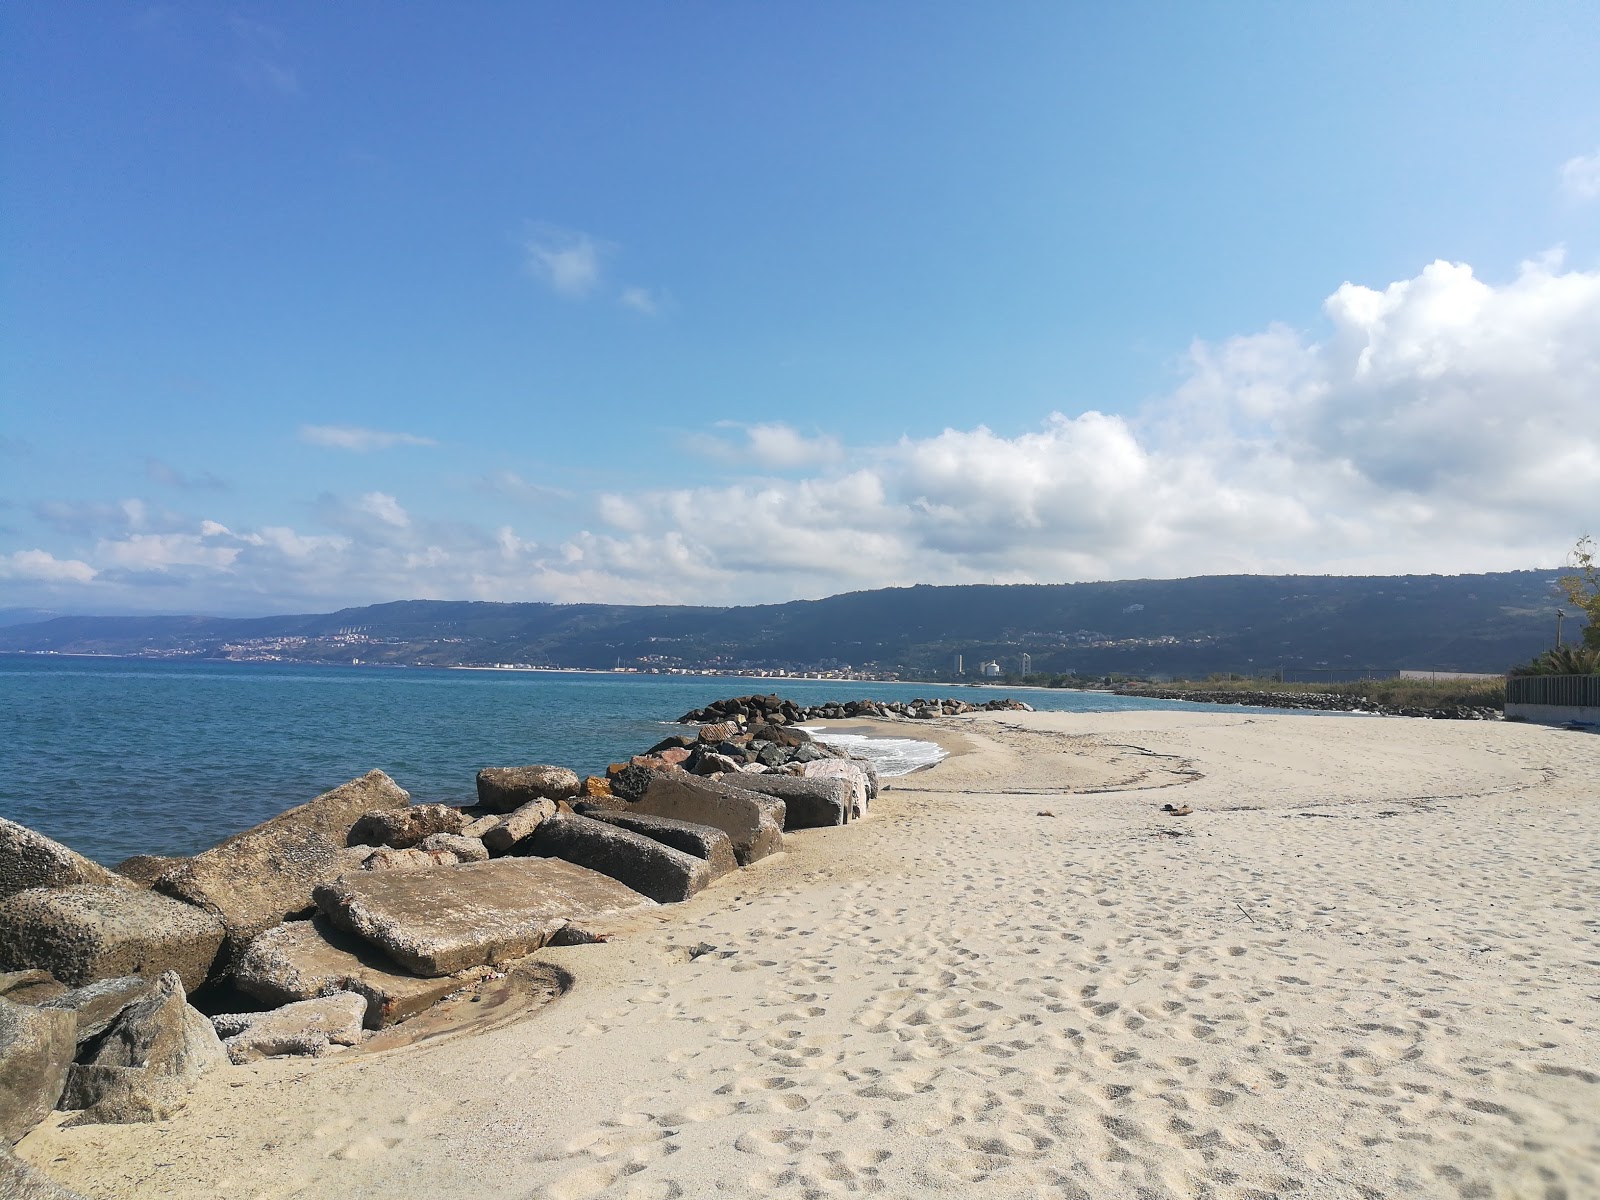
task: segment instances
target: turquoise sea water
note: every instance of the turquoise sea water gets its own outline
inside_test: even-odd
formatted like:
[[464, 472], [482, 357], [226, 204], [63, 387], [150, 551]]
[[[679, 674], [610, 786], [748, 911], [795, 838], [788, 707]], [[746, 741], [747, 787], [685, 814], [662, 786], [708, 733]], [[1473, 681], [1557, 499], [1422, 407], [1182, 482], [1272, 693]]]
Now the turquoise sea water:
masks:
[[[673, 731], [666, 722], [724, 696], [777, 691], [802, 703], [861, 697], [903, 699], [946, 692], [979, 701], [1005, 693], [925, 684], [806, 682], [699, 677], [163, 662], [130, 659], [0, 656], [0, 815], [32, 827], [107, 865], [135, 853], [190, 854], [376, 766], [385, 770], [421, 802], [470, 802], [478, 768], [548, 761], [599, 774], [608, 762], [643, 750]], [[1031, 691], [1019, 694], [1040, 708], [1088, 711], [1191, 706], [1094, 694]]]

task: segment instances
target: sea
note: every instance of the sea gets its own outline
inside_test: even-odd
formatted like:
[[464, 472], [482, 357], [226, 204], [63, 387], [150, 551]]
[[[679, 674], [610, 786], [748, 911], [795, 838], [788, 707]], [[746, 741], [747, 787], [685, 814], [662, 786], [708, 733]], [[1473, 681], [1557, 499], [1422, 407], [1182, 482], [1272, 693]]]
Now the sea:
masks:
[[[0, 655], [0, 814], [110, 866], [133, 854], [191, 854], [373, 768], [382, 768], [411, 793], [415, 802], [470, 803], [478, 768], [551, 762], [593, 775], [685, 728], [672, 723], [683, 713], [727, 696], [775, 692], [803, 704], [859, 698], [894, 700], [947, 694], [978, 702], [1009, 693], [956, 685], [693, 676], [175, 661], [103, 657]], [[901, 738], [840, 737], [852, 751], [874, 757], [884, 775], [900, 775], [937, 761], [943, 752], [911, 731]], [[1086, 711], [1194, 707], [1188, 704], [1083, 692], [1030, 689], [1011, 693], [1040, 709]]]

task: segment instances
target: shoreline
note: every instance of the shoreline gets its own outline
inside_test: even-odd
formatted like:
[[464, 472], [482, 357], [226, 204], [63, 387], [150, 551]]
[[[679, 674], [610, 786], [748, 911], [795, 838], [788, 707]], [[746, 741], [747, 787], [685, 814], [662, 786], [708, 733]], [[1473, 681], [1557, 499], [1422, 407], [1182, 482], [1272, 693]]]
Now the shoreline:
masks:
[[[1146, 1196], [1285, 1194], [1441, 1196], [1600, 1191], [1594, 1099], [1600, 1083], [1600, 1022], [1592, 1003], [1592, 864], [1600, 854], [1590, 798], [1600, 774], [1600, 743], [1542, 727], [1480, 722], [1329, 722], [1202, 710], [1000, 714], [922, 722], [830, 722], [965, 744], [937, 767], [893, 780], [866, 821], [790, 835], [788, 850], [690, 899], [622, 923], [613, 942], [540, 953], [574, 979], [567, 995], [523, 1020], [375, 1054], [264, 1062], [207, 1076], [182, 1114], [159, 1125], [60, 1129], [57, 1116], [23, 1140], [17, 1152], [88, 1197], [259, 1195], [622, 1197], [831, 1193]], [[1174, 820], [1159, 807], [1178, 797], [1196, 812]]]

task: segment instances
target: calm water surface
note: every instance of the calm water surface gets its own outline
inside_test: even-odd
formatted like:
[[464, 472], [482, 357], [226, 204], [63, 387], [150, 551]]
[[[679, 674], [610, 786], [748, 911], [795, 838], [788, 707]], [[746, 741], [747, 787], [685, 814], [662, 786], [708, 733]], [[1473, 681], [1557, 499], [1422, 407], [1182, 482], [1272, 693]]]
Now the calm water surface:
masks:
[[[606, 763], [642, 750], [673, 731], [664, 724], [691, 709], [729, 695], [774, 691], [803, 703], [862, 697], [902, 699], [950, 692], [975, 701], [1003, 693], [926, 684], [844, 683], [689, 677], [143, 661], [130, 659], [5, 656], [0, 658], [0, 813], [110, 865], [134, 853], [190, 854], [376, 766], [388, 772], [420, 802], [470, 802], [480, 766], [556, 762], [586, 773], [602, 773]], [[1193, 706], [1096, 694], [1019, 692], [1038, 708], [1082, 711]]]

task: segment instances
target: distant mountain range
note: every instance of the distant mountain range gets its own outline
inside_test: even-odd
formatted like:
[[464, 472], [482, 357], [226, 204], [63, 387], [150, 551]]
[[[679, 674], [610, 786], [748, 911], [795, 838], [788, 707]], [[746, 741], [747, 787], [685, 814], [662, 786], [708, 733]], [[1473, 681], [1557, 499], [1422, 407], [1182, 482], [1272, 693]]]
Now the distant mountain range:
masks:
[[446, 666], [509, 664], [578, 667], [864, 670], [918, 677], [950, 677], [958, 654], [969, 677], [991, 660], [1014, 678], [1027, 652], [1033, 673], [1201, 674], [1283, 669], [1301, 676], [1363, 668], [1500, 671], [1550, 646], [1556, 624], [1558, 570], [1453, 576], [1228, 576], [1051, 585], [915, 586], [845, 594], [821, 600], [738, 607], [404, 601], [309, 615], [253, 618], [52, 616], [0, 622], [0, 652], [89, 653], [162, 657]]

